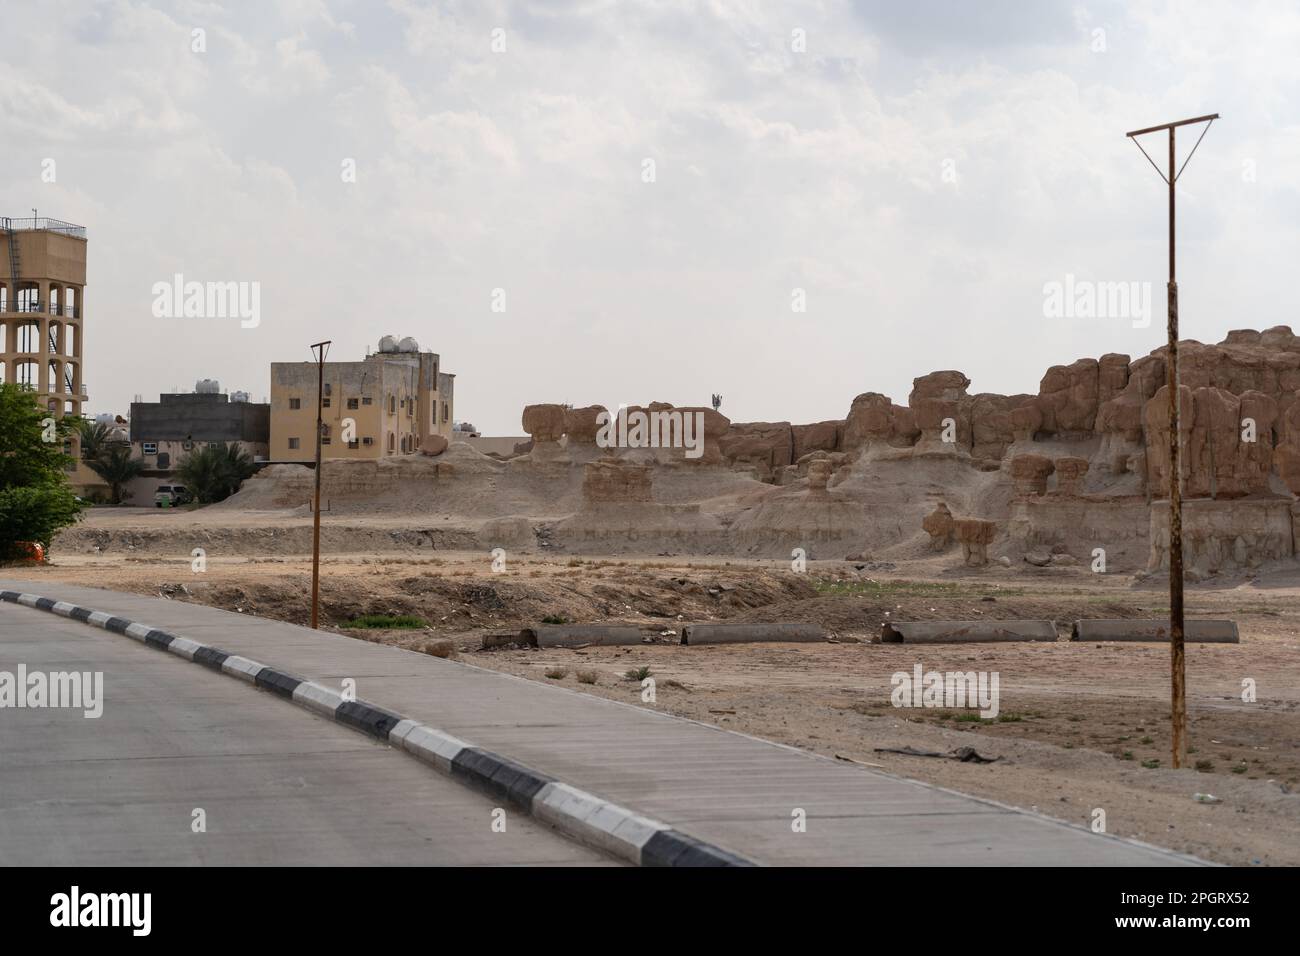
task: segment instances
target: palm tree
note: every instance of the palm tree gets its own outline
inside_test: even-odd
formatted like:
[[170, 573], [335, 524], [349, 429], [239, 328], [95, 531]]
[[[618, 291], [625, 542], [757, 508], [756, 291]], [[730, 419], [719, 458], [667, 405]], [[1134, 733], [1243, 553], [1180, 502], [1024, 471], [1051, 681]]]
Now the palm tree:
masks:
[[255, 470], [253, 459], [235, 443], [213, 446], [209, 445], [191, 453], [177, 467], [176, 476], [195, 496], [200, 503], [207, 504], [223, 500], [238, 490], [242, 481], [251, 476]]
[[97, 458], [87, 459], [87, 466], [109, 485], [112, 504], [121, 504], [124, 499], [125, 485], [142, 473], [145, 463], [143, 459], [131, 459], [129, 446], [114, 444], [101, 450]]
[[82, 458], [92, 462], [102, 456], [112, 441], [110, 427], [103, 423], [82, 418], [75, 421], [75, 427], [79, 435]]

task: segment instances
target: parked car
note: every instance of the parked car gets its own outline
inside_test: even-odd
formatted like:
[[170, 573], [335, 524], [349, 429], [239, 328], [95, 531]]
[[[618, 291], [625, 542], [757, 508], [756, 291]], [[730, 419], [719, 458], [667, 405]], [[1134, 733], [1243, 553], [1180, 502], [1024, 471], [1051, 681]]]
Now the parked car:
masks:
[[175, 507], [193, 501], [193, 495], [182, 485], [160, 485], [155, 494], [155, 507]]

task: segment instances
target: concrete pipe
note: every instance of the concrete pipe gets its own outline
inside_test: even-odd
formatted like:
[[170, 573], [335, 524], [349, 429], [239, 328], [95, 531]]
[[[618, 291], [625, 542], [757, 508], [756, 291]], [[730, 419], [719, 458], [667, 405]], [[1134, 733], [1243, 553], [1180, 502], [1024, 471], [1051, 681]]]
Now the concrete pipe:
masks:
[[681, 644], [686, 645], [767, 642], [825, 642], [826, 634], [819, 625], [782, 623], [778, 624], [707, 624], [686, 626], [682, 631]]
[[1055, 622], [1048, 620], [1007, 620], [1001, 621], [894, 622], [882, 624], [880, 643], [932, 644], [1004, 642], [1058, 641]]
[[[1170, 626], [1167, 620], [1138, 619], [1134, 620], [1110, 619], [1092, 619], [1073, 622], [1071, 641], [1116, 642], [1168, 642]], [[1184, 624], [1184, 640], [1188, 643], [1239, 643], [1239, 635], [1236, 622], [1228, 620], [1186, 620]]]
[[531, 643], [540, 648], [587, 646], [610, 646], [639, 645], [652, 642], [657, 632], [633, 626], [601, 625], [544, 625], [526, 629], [533, 637]]

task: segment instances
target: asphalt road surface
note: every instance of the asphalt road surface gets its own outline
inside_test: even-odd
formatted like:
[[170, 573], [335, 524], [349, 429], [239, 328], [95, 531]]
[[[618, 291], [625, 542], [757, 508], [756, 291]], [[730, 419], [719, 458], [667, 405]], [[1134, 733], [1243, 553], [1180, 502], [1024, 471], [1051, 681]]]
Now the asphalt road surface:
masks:
[[[0, 707], [0, 865], [599, 865], [617, 862], [562, 836], [506, 805], [502, 833], [493, 801], [400, 752], [239, 681], [85, 624], [8, 603], [0, 605], [0, 672], [102, 671], [102, 717], [86, 718], [83, 709]], [[194, 832], [201, 819], [206, 832]]]

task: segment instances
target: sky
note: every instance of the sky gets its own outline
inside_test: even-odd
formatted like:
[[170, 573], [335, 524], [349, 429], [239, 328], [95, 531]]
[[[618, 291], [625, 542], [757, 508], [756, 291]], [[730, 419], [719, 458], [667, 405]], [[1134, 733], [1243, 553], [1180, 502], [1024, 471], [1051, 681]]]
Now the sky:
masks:
[[[1168, 190], [1125, 131], [1220, 112], [1178, 184], [1178, 269], [1183, 337], [1219, 342], [1229, 329], [1291, 324], [1300, 244], [1300, 4], [1277, 2], [1148, 3], [680, 0], [475, 0], [468, 2], [265, 0], [245, 3], [5, 0], [0, 78], [0, 216], [49, 216], [86, 226], [89, 236], [84, 368], [92, 412], [126, 412], [129, 403], [211, 378], [260, 400], [269, 393], [270, 362], [310, 360], [309, 343], [332, 338], [331, 359], [357, 360], [384, 335], [412, 336], [456, 376], [456, 417], [491, 435], [521, 435], [521, 409], [529, 403], [706, 405], [715, 392], [732, 420], [809, 422], [845, 417], [854, 395], [875, 390], [905, 404], [913, 378], [944, 368], [965, 371], [973, 392], [1034, 393], [1046, 368], [1113, 351], [1140, 357], [1163, 343]], [[156, 285], [184, 281], [257, 285], [256, 323], [159, 307]], [[1072, 284], [1149, 283], [1153, 317], [1048, 308], [1048, 289]], [[1158, 163], [1168, 158], [1164, 138], [1143, 140]], [[1200, 130], [1178, 137], [1180, 163]]]

